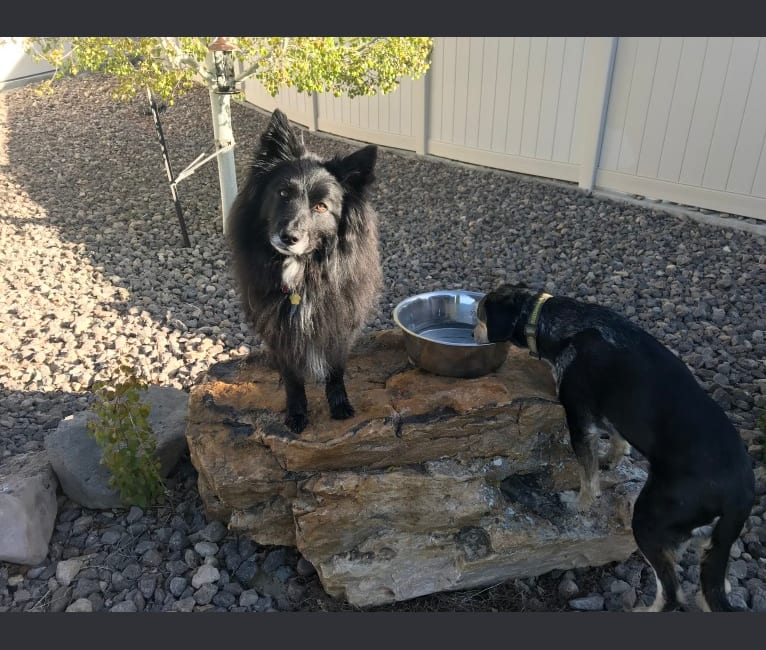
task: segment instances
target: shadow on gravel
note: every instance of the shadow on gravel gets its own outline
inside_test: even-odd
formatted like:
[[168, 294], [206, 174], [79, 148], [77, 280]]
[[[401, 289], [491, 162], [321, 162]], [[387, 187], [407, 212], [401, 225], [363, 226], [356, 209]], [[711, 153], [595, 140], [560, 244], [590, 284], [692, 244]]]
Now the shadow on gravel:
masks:
[[86, 408], [88, 404], [87, 395], [70, 393], [62, 391], [17, 391], [0, 386], [0, 461], [5, 456], [43, 449], [44, 436], [56, 426], [63, 417]]
[[[193, 248], [184, 249], [151, 117], [144, 114], [143, 101], [118, 102], [110, 97], [109, 84], [85, 77], [63, 81], [52, 96], [37, 97], [32, 86], [17, 89], [8, 99], [7, 132], [8, 168], [19, 191], [39, 207], [39, 216], [18, 218], [15, 214], [0, 214], [0, 218], [22, 227], [45, 225], [64, 242], [80, 246], [79, 252], [106, 282], [129, 291], [129, 297], [118, 309], [126, 311], [133, 307], [148, 312], [155, 321], [164, 322], [170, 303], [180, 301], [190, 306], [186, 318], [196, 315], [195, 327], [218, 326], [227, 308], [239, 307], [228, 291], [227, 254], [222, 237], [215, 165], [211, 162], [179, 186]], [[166, 136], [176, 173], [213, 143], [209, 112], [203, 102], [181, 101], [163, 114]]]

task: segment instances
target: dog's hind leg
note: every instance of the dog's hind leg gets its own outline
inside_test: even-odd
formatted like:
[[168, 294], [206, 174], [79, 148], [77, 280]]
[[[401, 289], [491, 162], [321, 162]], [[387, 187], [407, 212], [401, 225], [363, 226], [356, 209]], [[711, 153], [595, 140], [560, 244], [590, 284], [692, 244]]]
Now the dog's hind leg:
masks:
[[726, 593], [726, 574], [731, 547], [739, 535], [750, 512], [749, 506], [738, 511], [726, 512], [720, 517], [713, 530], [710, 545], [706, 550], [701, 562], [701, 572], [700, 581], [702, 598], [698, 602], [703, 610], [711, 611], [738, 611], [729, 603]]
[[675, 566], [676, 550], [692, 532], [674, 518], [673, 504], [658, 494], [650, 476], [635, 503], [632, 524], [633, 534], [639, 549], [655, 573], [657, 588], [654, 601], [649, 607], [638, 606], [634, 611], [648, 611], [653, 612], [678, 610], [684, 603], [684, 595], [680, 586]]
[[304, 381], [300, 375], [291, 369], [282, 368], [280, 373], [284, 382], [286, 394], [286, 413], [285, 423], [293, 432], [298, 433], [302, 432], [308, 424], [308, 409]]
[[329, 373], [326, 381], [325, 390], [332, 419], [346, 419], [352, 417], [355, 413], [354, 409], [350, 403], [346, 390], [344, 379], [344, 368], [336, 366]]

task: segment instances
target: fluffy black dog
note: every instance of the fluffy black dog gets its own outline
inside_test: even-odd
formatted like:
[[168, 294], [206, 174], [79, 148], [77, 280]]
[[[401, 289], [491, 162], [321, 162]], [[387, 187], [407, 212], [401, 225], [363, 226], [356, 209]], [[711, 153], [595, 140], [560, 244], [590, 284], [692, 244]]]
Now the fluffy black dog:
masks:
[[725, 594], [725, 578], [730, 550], [749, 514], [754, 500], [754, 478], [751, 461], [736, 430], [717, 403], [705, 393], [685, 364], [651, 335], [608, 308], [531, 291], [522, 285], [504, 285], [484, 296], [477, 308], [476, 340], [482, 342], [507, 341], [526, 348], [552, 365], [559, 398], [564, 407], [573, 449], [581, 467], [580, 507], [587, 507], [599, 492], [597, 442], [602, 433], [608, 434], [613, 444], [611, 460], [616, 460], [626, 449], [625, 440], [649, 460], [649, 476], [634, 505], [632, 528], [638, 546], [656, 573], [657, 594], [650, 611], [677, 609], [684, 603], [674, 565], [674, 556], [695, 530], [716, 520], [709, 546], [701, 562], [701, 608], [724, 612], [733, 610]]
[[326, 382], [326, 394], [332, 418], [343, 419], [354, 415], [343, 380], [348, 352], [377, 299], [381, 283], [376, 214], [365, 199], [372, 178], [378, 148], [369, 145], [343, 158], [324, 160], [306, 150], [300, 137], [290, 126], [285, 114], [276, 109], [260, 141], [260, 146], [245, 183], [232, 206], [229, 234], [245, 315], [271, 351], [284, 383], [287, 401], [286, 424], [297, 434], [309, 423], [304, 382], [307, 375]]

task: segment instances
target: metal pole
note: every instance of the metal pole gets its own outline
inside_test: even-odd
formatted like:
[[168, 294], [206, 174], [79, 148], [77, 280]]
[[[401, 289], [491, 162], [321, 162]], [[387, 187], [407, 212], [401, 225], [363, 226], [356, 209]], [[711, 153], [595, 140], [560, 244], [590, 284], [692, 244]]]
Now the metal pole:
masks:
[[166, 173], [169, 181], [172, 198], [180, 226], [183, 240], [184, 247], [191, 247], [186, 225], [181, 204], [178, 195], [176, 181], [172, 169], [156, 103], [153, 98], [150, 89], [147, 88], [147, 95], [164, 162]]
[[218, 174], [221, 198], [222, 224], [223, 234], [228, 234], [229, 229], [228, 218], [231, 207], [236, 197], [238, 190], [237, 186], [235, 162], [233, 149], [234, 141], [230, 108], [230, 95], [222, 94], [210, 89], [209, 93], [215, 143], [216, 148], [218, 152], [217, 159]]
[[237, 194], [237, 184], [234, 151], [233, 153], [234, 137], [231, 118], [230, 95], [237, 92], [234, 71], [234, 62], [232, 54], [236, 47], [223, 37], [216, 37], [208, 47], [208, 68], [216, 80], [216, 86], [209, 89], [215, 146], [218, 151], [217, 162], [221, 197], [222, 225], [223, 234], [227, 236], [229, 229], [228, 216]]

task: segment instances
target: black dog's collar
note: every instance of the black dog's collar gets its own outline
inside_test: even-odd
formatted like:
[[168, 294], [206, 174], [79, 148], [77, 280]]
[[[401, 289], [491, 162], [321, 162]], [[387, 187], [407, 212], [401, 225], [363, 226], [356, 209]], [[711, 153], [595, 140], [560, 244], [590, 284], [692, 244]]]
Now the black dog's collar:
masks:
[[525, 327], [524, 331], [528, 347], [530, 351], [530, 355], [539, 359], [540, 357], [537, 347], [537, 325], [539, 316], [542, 306], [548, 299], [552, 297], [551, 295], [543, 292], [537, 299], [529, 319]]

